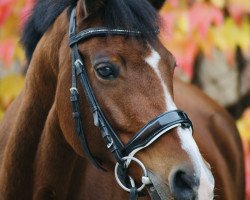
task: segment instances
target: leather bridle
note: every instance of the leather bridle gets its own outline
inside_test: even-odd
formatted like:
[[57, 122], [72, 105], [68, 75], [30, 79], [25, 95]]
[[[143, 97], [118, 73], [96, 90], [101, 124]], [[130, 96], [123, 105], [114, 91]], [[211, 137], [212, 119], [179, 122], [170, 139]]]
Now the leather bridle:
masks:
[[[141, 37], [141, 32], [134, 30], [114, 29], [110, 29], [103, 27], [92, 28], [86, 29], [78, 33], [76, 31], [76, 10], [75, 8], [71, 11], [69, 34], [69, 42], [72, 52], [72, 85], [70, 89], [73, 112], [73, 117], [75, 120], [76, 128], [76, 132], [79, 137], [82, 146], [85, 154], [88, 158], [96, 167], [105, 171], [105, 170], [93, 155], [90, 150], [83, 130], [79, 100], [79, 95], [77, 87], [77, 77], [79, 79], [87, 99], [89, 105], [93, 114], [94, 125], [100, 129], [101, 135], [107, 147], [113, 154], [117, 162], [120, 169], [118, 171], [120, 178], [123, 177], [128, 178], [126, 170], [131, 160], [138, 160], [133, 158], [135, 153], [147, 147], [162, 135], [167, 133], [172, 129], [180, 126], [184, 128], [188, 128], [192, 129], [192, 124], [186, 113], [180, 110], [175, 110], [163, 113], [146, 124], [142, 129], [137, 132], [127, 144], [123, 144], [116, 133], [112, 128], [102, 111], [96, 99], [93, 91], [88, 79], [86, 68], [83, 58], [80, 55], [78, 49], [78, 43], [93, 37], [100, 37], [116, 35], [136, 37]], [[137, 188], [129, 183], [124, 183], [127, 181], [123, 180], [121, 181], [130, 188], [130, 192], [136, 196]], [[144, 174], [144, 179], [148, 181], [146, 173]]]

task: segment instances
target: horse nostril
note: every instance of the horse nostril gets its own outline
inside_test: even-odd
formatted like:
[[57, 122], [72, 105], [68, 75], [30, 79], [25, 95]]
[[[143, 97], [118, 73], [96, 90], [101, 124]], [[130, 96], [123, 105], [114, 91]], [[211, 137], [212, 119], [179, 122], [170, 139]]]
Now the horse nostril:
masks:
[[194, 175], [188, 173], [182, 170], [177, 170], [172, 176], [170, 183], [170, 187], [171, 191], [176, 199], [179, 200], [196, 200], [197, 198], [197, 193], [199, 185], [199, 178], [198, 178]]

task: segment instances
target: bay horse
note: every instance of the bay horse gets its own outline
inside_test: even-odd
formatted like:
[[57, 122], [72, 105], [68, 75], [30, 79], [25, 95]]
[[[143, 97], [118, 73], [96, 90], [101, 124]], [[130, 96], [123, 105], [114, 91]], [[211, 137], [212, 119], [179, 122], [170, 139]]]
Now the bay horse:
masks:
[[[58, 1], [38, 0], [26, 26], [22, 40], [25, 47], [29, 65], [24, 89], [9, 108], [0, 126], [0, 200], [53, 199], [138, 199], [147, 199], [208, 200], [213, 199], [244, 200], [244, 168], [241, 142], [233, 121], [224, 110], [196, 88], [173, 79], [174, 69], [176, 65], [174, 57], [161, 43], [158, 37], [159, 17], [156, 10], [160, 8], [164, 1], [128, 0], [64, 0]], [[185, 111], [178, 110], [177, 106]]]

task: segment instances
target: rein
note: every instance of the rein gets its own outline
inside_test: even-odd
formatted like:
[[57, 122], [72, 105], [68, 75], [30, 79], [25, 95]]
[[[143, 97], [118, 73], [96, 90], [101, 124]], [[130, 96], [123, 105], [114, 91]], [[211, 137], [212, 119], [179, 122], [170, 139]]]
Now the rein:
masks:
[[[92, 163], [99, 169], [106, 171], [101, 165], [99, 161], [93, 156], [90, 150], [83, 130], [79, 99], [79, 95], [77, 87], [77, 78], [79, 79], [87, 99], [89, 105], [93, 114], [94, 125], [99, 128], [102, 137], [107, 147], [113, 154], [117, 162], [115, 169], [115, 175], [119, 185], [126, 191], [130, 192], [130, 199], [137, 199], [139, 192], [142, 191], [145, 185], [152, 184], [149, 177], [145, 166], [136, 158], [134, 156], [137, 152], [147, 147], [155, 141], [162, 135], [167, 133], [174, 128], [179, 127], [188, 128], [192, 129], [192, 124], [186, 113], [180, 110], [175, 110], [163, 113], [146, 124], [142, 129], [137, 132], [127, 144], [123, 144], [116, 133], [112, 128], [102, 111], [96, 99], [89, 81], [84, 60], [80, 55], [78, 49], [78, 43], [93, 37], [102, 37], [116, 35], [138, 37], [142, 36], [140, 32], [135, 30], [134, 31], [119, 29], [109, 29], [105, 27], [89, 28], [77, 33], [76, 32], [76, 10], [75, 8], [71, 11], [69, 34], [69, 43], [72, 53], [72, 84], [70, 89], [71, 95], [70, 99], [72, 103], [73, 114], [72, 112], [76, 127], [76, 132], [79, 138], [85, 154]], [[142, 167], [144, 174], [142, 177], [142, 187], [137, 188], [132, 178], [127, 173], [127, 169], [131, 161], [134, 161]]]

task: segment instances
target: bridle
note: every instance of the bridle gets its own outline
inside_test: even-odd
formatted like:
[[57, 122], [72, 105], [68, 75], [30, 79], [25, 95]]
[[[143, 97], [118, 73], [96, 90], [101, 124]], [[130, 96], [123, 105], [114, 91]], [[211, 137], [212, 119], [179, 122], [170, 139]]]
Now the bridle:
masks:
[[[192, 129], [192, 124], [186, 113], [180, 110], [175, 110], [163, 113], [146, 124], [142, 129], [137, 132], [127, 144], [123, 144], [116, 133], [112, 128], [102, 111], [96, 99], [93, 91], [88, 79], [86, 68], [83, 58], [80, 55], [78, 49], [78, 42], [94, 37], [100, 37], [116, 35], [136, 37], [141, 37], [141, 32], [134, 30], [114, 29], [110, 29], [103, 27], [92, 28], [86, 29], [76, 34], [76, 10], [74, 7], [71, 12], [69, 34], [69, 42], [72, 52], [72, 85], [70, 89], [73, 112], [73, 116], [76, 126], [76, 132], [79, 138], [85, 154], [92, 163], [98, 168], [106, 171], [91, 153], [83, 129], [79, 101], [79, 95], [77, 87], [77, 76], [79, 79], [87, 99], [89, 105], [93, 114], [94, 125], [100, 129], [101, 135], [107, 147], [113, 154], [117, 162], [115, 174], [118, 182], [121, 187], [129, 192], [131, 199], [137, 199], [137, 193], [141, 191], [145, 185], [150, 183], [145, 167], [139, 160], [133, 157], [135, 153], [147, 147], [164, 134], [168, 133], [172, 129], [180, 126], [184, 128], [188, 128]], [[139, 188], [136, 188], [132, 178], [127, 175], [127, 169], [131, 160], [135, 161], [143, 168], [144, 174], [142, 178], [143, 185]]]

